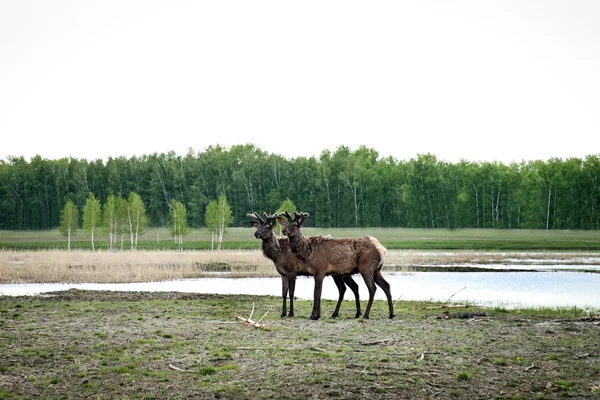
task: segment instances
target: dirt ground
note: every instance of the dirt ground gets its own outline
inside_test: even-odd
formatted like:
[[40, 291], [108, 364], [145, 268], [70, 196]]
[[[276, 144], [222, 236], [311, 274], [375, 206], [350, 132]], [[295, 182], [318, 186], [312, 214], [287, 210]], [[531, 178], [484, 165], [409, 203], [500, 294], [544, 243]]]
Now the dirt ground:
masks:
[[[326, 301], [323, 305], [324, 316], [318, 321], [308, 320], [312, 303], [308, 301], [295, 301], [295, 318], [281, 318], [281, 299], [268, 296], [231, 296], [181, 293], [113, 292], [71, 290], [42, 296], [0, 297], [0, 399], [26, 398], [155, 399], [259, 399], [264, 398], [287, 399], [511, 399], [600, 398], [600, 322], [584, 310], [447, 309], [453, 318], [443, 318], [444, 309], [432, 308], [433, 304], [400, 301], [396, 305], [396, 319], [388, 320], [386, 303], [377, 300], [369, 320], [354, 319], [354, 301], [344, 301], [339, 319], [329, 318], [335, 302]], [[236, 313], [248, 317], [254, 305], [254, 321], [264, 317], [265, 330], [247, 326], [235, 317]]]

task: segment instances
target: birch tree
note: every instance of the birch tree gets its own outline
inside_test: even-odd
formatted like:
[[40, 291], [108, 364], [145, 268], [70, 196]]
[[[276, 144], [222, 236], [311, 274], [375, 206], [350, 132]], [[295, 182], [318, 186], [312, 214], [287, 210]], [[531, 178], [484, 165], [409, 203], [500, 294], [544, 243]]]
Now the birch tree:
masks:
[[132, 250], [137, 249], [139, 235], [143, 234], [148, 224], [148, 219], [146, 215], [145, 205], [141, 197], [136, 192], [131, 192], [127, 204], [127, 217]]
[[71, 238], [75, 233], [77, 229], [78, 217], [78, 210], [75, 205], [71, 200], [68, 200], [65, 206], [61, 211], [60, 226], [59, 231], [63, 236], [67, 236], [68, 240], [68, 249], [70, 252], [71, 246]]
[[173, 199], [170, 204], [170, 225], [169, 229], [171, 236], [175, 237], [175, 242], [179, 251], [183, 251], [183, 237], [191, 232], [188, 226], [186, 218], [186, 210], [184, 205], [180, 202]]
[[221, 194], [218, 199], [210, 202], [206, 210], [206, 220], [207, 230], [211, 235], [211, 249], [214, 250], [215, 242], [216, 241], [218, 251], [222, 248], [223, 235], [227, 233], [227, 229], [233, 221], [231, 208], [227, 202], [225, 195]]
[[[283, 201], [283, 202], [276, 212], [277, 213], [281, 213], [286, 211], [291, 215], [293, 215], [294, 211], [297, 209], [294, 203], [288, 198], [287, 199]], [[282, 225], [278, 222], [276, 223], [279, 228], [280, 236], [281, 234]]]
[[83, 211], [83, 227], [85, 231], [90, 233], [91, 239], [92, 250], [95, 250], [95, 234], [101, 226], [101, 217], [102, 211], [100, 202], [91, 192], [86, 200], [86, 202]]
[[109, 248], [112, 252], [116, 250], [116, 242], [118, 235], [118, 205], [117, 196], [111, 193], [108, 197], [104, 205], [102, 215], [103, 213], [103, 222], [104, 228], [107, 232], [109, 236]]

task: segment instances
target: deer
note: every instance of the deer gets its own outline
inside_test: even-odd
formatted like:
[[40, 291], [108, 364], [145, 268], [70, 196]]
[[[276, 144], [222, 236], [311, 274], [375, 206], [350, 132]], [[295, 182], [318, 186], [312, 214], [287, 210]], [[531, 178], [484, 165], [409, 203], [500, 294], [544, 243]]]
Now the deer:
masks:
[[350, 238], [332, 238], [320, 236], [304, 237], [301, 230], [309, 214], [294, 212], [294, 219], [288, 211], [278, 214], [277, 221], [283, 225], [282, 233], [289, 238], [292, 252], [302, 261], [306, 263], [309, 274], [313, 275], [315, 283], [313, 307], [310, 319], [316, 320], [320, 319], [322, 284], [324, 277], [328, 275], [337, 276], [345, 276], [360, 273], [368, 289], [369, 299], [363, 318], [368, 320], [376, 289], [375, 283], [385, 292], [389, 308], [389, 319], [393, 318], [394, 314], [390, 286], [382, 275], [383, 257], [387, 250], [375, 237], [369, 236]]
[[[257, 212], [251, 214], [247, 214], [252, 225], [256, 230], [254, 234], [255, 237], [262, 240], [262, 249], [263, 255], [273, 261], [277, 271], [281, 275], [282, 281], [282, 300], [283, 298], [281, 317], [286, 317], [286, 301], [289, 290], [290, 309], [287, 317], [294, 317], [294, 306], [293, 306], [296, 276], [310, 276], [306, 264], [297, 258], [295, 254], [291, 251], [290, 243], [287, 237], [283, 237], [277, 238], [273, 230], [276, 224], [278, 215], [277, 213], [270, 216], [264, 212], [264, 221]], [[336, 318], [339, 314], [340, 307], [343, 300], [346, 289], [346, 285], [351, 289], [355, 296], [356, 302], [356, 311], [355, 318], [361, 317], [361, 310], [358, 284], [354, 281], [350, 275], [344, 276], [333, 276], [334, 281], [338, 289], [339, 295], [338, 301], [335, 309], [331, 317]]]

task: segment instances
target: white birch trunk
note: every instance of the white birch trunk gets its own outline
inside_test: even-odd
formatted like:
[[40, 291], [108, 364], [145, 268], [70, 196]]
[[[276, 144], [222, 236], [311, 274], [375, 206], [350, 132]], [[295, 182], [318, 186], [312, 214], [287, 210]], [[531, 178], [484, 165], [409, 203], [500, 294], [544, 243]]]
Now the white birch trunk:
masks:
[[550, 213], [551, 195], [551, 187], [549, 186], [548, 196], [547, 211], [546, 232], [549, 228], [549, 217]]
[[127, 212], [128, 210], [128, 215], [129, 229], [131, 245], [131, 250], [135, 249], [134, 248], [134, 242], [133, 227], [133, 223], [131, 215], [130, 207], [128, 204]]
[[94, 230], [95, 228], [93, 224], [92, 223], [91, 234], [91, 238], [92, 250], [95, 251], [94, 238]]
[[140, 219], [139, 212], [138, 212], [136, 216], [135, 231], [135, 236], [134, 245], [137, 250], [139, 231], [139, 224], [140, 226], [139, 217]]

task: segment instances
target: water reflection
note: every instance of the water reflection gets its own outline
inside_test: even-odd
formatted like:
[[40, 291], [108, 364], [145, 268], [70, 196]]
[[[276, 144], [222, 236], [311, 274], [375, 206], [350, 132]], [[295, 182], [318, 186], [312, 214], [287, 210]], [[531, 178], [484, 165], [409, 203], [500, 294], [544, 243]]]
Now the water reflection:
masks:
[[[454, 294], [451, 302], [477, 304], [491, 307], [500, 306], [509, 308], [528, 307], [565, 307], [576, 306], [582, 308], [600, 308], [600, 274], [594, 273], [559, 271], [561, 272], [435, 272], [387, 273], [386, 278], [392, 287], [392, 294], [395, 300], [401, 296], [403, 300], [423, 300], [446, 301]], [[95, 290], [135, 291], [169, 291], [227, 294], [276, 295], [281, 295], [281, 278], [203, 278], [176, 281], [111, 284], [8, 284], [0, 285], [0, 295], [31, 295], [72, 288]], [[313, 279], [304, 277], [298, 279], [296, 287], [296, 296], [301, 299], [312, 299], [313, 287]], [[337, 289], [329, 277], [324, 284], [322, 295], [324, 299], [337, 299]], [[359, 285], [361, 298], [366, 301], [368, 293], [360, 275], [356, 275], [355, 279]], [[377, 289], [376, 299], [384, 299], [383, 290]], [[351, 292], [347, 291], [346, 300], [353, 300]]]

